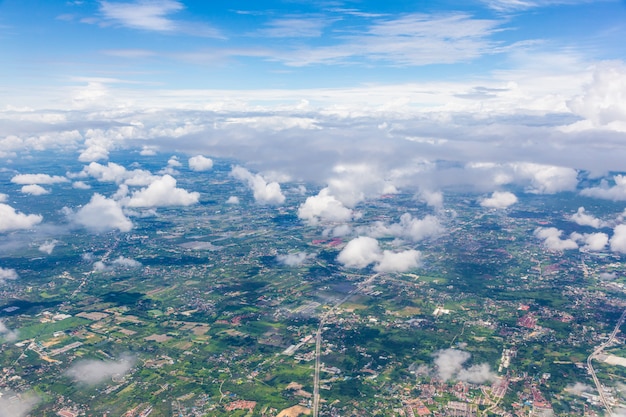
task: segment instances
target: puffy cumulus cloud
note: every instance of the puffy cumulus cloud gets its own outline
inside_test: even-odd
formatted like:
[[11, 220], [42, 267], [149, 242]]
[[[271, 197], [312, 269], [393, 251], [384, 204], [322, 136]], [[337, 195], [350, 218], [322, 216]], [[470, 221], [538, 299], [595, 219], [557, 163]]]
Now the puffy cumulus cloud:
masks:
[[610, 239], [610, 249], [615, 252], [626, 253], [626, 224], [622, 224], [616, 226], [613, 231], [613, 234]]
[[579, 207], [576, 213], [570, 216], [569, 215], [569, 220], [579, 225], [584, 226], [589, 226], [597, 229], [605, 227], [609, 224], [608, 223], [600, 219], [593, 216], [594, 215], [587, 214], [584, 207]]
[[463, 175], [477, 185], [473, 187], [479, 189], [492, 188], [508, 184], [513, 184], [524, 186], [526, 192], [537, 194], [552, 194], [565, 191], [574, 191], [578, 183], [578, 171], [572, 168], [561, 166], [524, 162], [497, 163], [493, 162], [473, 162], [467, 164], [462, 172], [458, 172], [457, 175]]
[[622, 201], [626, 200], [626, 175], [616, 175], [613, 177], [614, 185], [609, 185], [608, 181], [603, 179], [598, 187], [592, 187], [584, 189], [580, 192], [581, 195], [590, 197], [616, 201]]
[[103, 165], [96, 162], [91, 162], [90, 164], [84, 167], [82, 173], [90, 176], [102, 182], [111, 182], [120, 183], [126, 179], [127, 171], [124, 166], [111, 162], [106, 165]]
[[358, 268], [364, 268], [373, 263], [378, 261], [382, 254], [377, 240], [373, 238], [365, 236], [360, 236], [350, 241], [342, 250], [337, 257], [337, 261], [347, 267]]
[[603, 272], [599, 274], [599, 278], [602, 280], [613, 280], [617, 278], [617, 273], [613, 272]]
[[603, 233], [592, 233], [588, 234], [572, 233], [570, 236], [571, 239], [582, 244], [581, 250], [595, 252], [601, 251], [605, 249], [609, 242], [609, 238], [607, 234]]
[[94, 262], [93, 267], [95, 272], [104, 272], [111, 271], [117, 269], [132, 269], [141, 267], [143, 265], [141, 263], [131, 258], [127, 258], [122, 256], [120, 256], [109, 263], [108, 265], [104, 260]]
[[542, 240], [545, 247], [551, 250], [558, 251], [569, 250], [574, 249], [578, 249], [578, 244], [574, 240], [570, 239], [561, 239], [563, 232], [553, 227], [548, 228], [537, 228], [533, 233], [535, 237]]
[[47, 241], [40, 245], [38, 248], [39, 251], [45, 253], [49, 255], [52, 253], [58, 242], [55, 240], [51, 240], [53, 241]]
[[113, 182], [119, 184], [123, 183], [123, 184], [131, 186], [144, 186], [149, 184], [159, 177], [147, 171], [139, 169], [132, 170], [128, 170], [123, 166], [109, 161], [106, 166], [92, 161], [89, 165], [85, 166], [79, 175], [87, 175], [92, 177], [101, 182]]
[[408, 250], [395, 253], [389, 250], [381, 251], [378, 241], [372, 237], [364, 236], [360, 236], [350, 241], [337, 256], [337, 261], [346, 267], [357, 268], [364, 268], [374, 263], [374, 270], [378, 272], [404, 272], [420, 265], [421, 253], [415, 250]]
[[226, 201], [227, 204], [234, 205], [238, 205], [240, 202], [239, 198], [236, 196], [230, 196]]
[[11, 342], [17, 340], [18, 336], [18, 332], [14, 330], [7, 328], [4, 322], [0, 320], [0, 339], [4, 339], [6, 341]]
[[420, 241], [426, 238], [436, 236], [443, 232], [444, 229], [437, 217], [432, 215], [426, 215], [423, 219], [415, 218], [410, 213], [404, 213], [400, 218], [399, 222], [387, 225], [381, 222], [377, 222], [372, 226], [358, 229], [362, 232], [373, 237], [397, 237], [407, 239], [415, 242]]
[[170, 157], [167, 163], [168, 166], [173, 168], [177, 168], [182, 166], [183, 164], [180, 162], [178, 157], [177, 156], [173, 156], [171, 157]]
[[603, 62], [596, 66], [593, 75], [593, 80], [586, 86], [583, 94], [574, 98], [568, 102], [569, 108], [576, 114], [586, 119], [589, 128], [598, 127], [620, 131], [626, 131], [626, 104], [623, 99], [626, 95], [626, 66], [623, 62]]
[[[101, 160], [105, 160], [109, 158], [109, 152], [125, 142], [139, 137], [141, 133], [141, 126], [136, 125], [136, 123], [130, 122], [131, 125], [121, 126], [113, 126], [107, 129], [87, 129], [84, 134], [84, 147], [77, 159], [81, 162], [91, 162]], [[88, 92], [90, 96], [94, 93], [99, 94], [107, 90], [99, 91], [98, 87], [105, 87], [101, 82], [88, 83], [95, 88]], [[88, 101], [93, 100], [94, 97], [90, 97]], [[97, 101], [103, 98], [97, 97]]]
[[204, 171], [211, 170], [213, 166], [213, 160], [209, 158], [199, 155], [189, 158], [188, 163], [190, 169], [194, 171]]
[[122, 377], [128, 373], [134, 365], [135, 360], [131, 355], [126, 355], [121, 357], [118, 361], [100, 360], [81, 360], [74, 362], [70, 368], [64, 374], [76, 382], [91, 385], [95, 385], [108, 380], [114, 377]]
[[40, 215], [32, 214], [28, 215], [17, 211], [9, 205], [0, 202], [0, 232], [23, 229], [28, 229], [40, 223], [44, 218]]
[[140, 150], [140, 155], [145, 156], [153, 156], [157, 155], [157, 151], [158, 149], [156, 147], [147, 145], [144, 145], [142, 148], [141, 152]]
[[431, 207], [440, 208], [443, 206], [443, 193], [440, 191], [433, 191], [425, 189], [419, 190], [418, 197], [419, 199], [424, 202]]
[[494, 380], [496, 376], [491, 370], [489, 364], [486, 363], [473, 365], [468, 368], [463, 365], [471, 358], [471, 353], [464, 351], [450, 348], [448, 349], [440, 350], [434, 354], [434, 363], [436, 367], [437, 376], [444, 381], [453, 380], [453, 379], [473, 383], [482, 383]]
[[35, 184], [31, 184], [29, 185], [25, 185], [21, 187], [21, 192], [25, 194], [34, 195], [36, 196], [48, 194], [50, 193], [50, 191], [39, 185]]
[[124, 256], [119, 256], [119, 257], [112, 261], [112, 265], [123, 268], [137, 268], [143, 266], [140, 262], [130, 258], [122, 257]]
[[26, 417], [39, 401], [39, 398], [35, 395], [31, 393], [24, 393], [20, 394], [12, 392], [0, 392], [0, 417]]
[[321, 233], [325, 237], [343, 237], [351, 234], [352, 232], [352, 227], [348, 224], [341, 224], [336, 226], [327, 228]]
[[60, 176], [51, 176], [47, 174], [19, 174], [12, 177], [11, 182], [17, 184], [23, 185], [40, 184], [44, 184], [48, 185], [52, 184], [68, 182], [69, 181], [66, 177]]
[[405, 272], [420, 266], [421, 254], [418, 250], [408, 250], [396, 253], [388, 250], [383, 251], [383, 255], [379, 258], [377, 266], [376, 264], [373, 270], [380, 272]]
[[538, 194], [552, 194], [565, 191], [573, 191], [577, 188], [578, 181], [577, 177], [578, 173], [575, 169], [559, 166], [551, 166], [533, 163], [515, 163], [511, 165], [516, 175], [524, 179], [528, 179], [530, 184], [525, 191]]
[[303, 252], [296, 252], [298, 253], [281, 254], [276, 257], [279, 262], [287, 266], [299, 266], [303, 264], [306, 260], [311, 258], [314, 255]]
[[8, 195], [3, 193], [0, 193], [0, 203], [7, 201], [8, 197]]
[[457, 379], [463, 381], [476, 384], [481, 384], [489, 381], [493, 381], [496, 377], [495, 373], [491, 371], [490, 365], [486, 363], [482, 363], [460, 370], [457, 375]]
[[155, 207], [178, 206], [187, 206], [195, 204], [199, 201], [200, 194], [197, 192], [189, 192], [181, 188], [176, 188], [177, 180], [167, 174], [154, 181], [147, 187], [137, 191], [133, 192], [131, 197], [126, 204], [130, 207]]
[[513, 204], [517, 203], [518, 199], [516, 195], [510, 192], [496, 191], [492, 193], [491, 197], [483, 199], [480, 203], [481, 207], [500, 209], [507, 208]]
[[79, 209], [76, 213], [68, 212], [69, 216], [73, 222], [93, 232], [99, 233], [106, 232], [113, 230], [118, 230], [121, 232], [127, 232], [131, 230], [133, 226], [132, 222], [124, 213], [119, 203], [100, 194], [95, 193], [92, 197], [89, 203]]
[[76, 189], [86, 190], [91, 188], [92, 187], [88, 184], [82, 181], [75, 181], [74, 183], [73, 181], [72, 187]]
[[311, 225], [316, 225], [321, 223], [336, 222], [345, 222], [350, 221], [353, 217], [353, 211], [345, 206], [331, 194], [329, 188], [323, 188], [317, 195], [308, 197], [300, 206], [298, 210], [298, 217]]
[[329, 179], [327, 186], [329, 193], [346, 206], [352, 208], [360, 202], [369, 197], [385, 194], [393, 194], [397, 193], [395, 186], [389, 182], [384, 180], [377, 168], [369, 164], [339, 164], [333, 167], [333, 177]]
[[15, 269], [4, 268], [0, 267], [0, 284], [2, 284], [7, 280], [14, 280], [18, 278], [18, 275]]
[[584, 393], [594, 392], [595, 390], [594, 388], [587, 384], [581, 383], [582, 382], [577, 382], [574, 384], [569, 384], [565, 387], [565, 391], [566, 391], [575, 395], [581, 395]]
[[276, 182], [267, 183], [265, 179], [259, 174], [254, 175], [244, 168], [240, 166], [236, 166], [232, 168], [231, 175], [235, 178], [246, 183], [253, 193], [254, 198], [257, 203], [262, 204], [279, 205], [284, 203], [285, 197], [281, 190], [280, 184]]

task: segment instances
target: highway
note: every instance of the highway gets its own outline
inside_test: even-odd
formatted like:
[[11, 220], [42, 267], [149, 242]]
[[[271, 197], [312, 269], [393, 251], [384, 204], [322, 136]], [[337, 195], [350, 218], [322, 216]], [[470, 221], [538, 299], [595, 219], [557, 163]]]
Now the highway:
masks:
[[313, 404], [312, 417], [318, 417], [319, 411], [320, 396], [319, 395], [319, 387], [321, 364], [321, 348], [323, 328], [328, 317], [330, 317], [335, 311], [340, 306], [356, 293], [357, 293], [364, 287], [368, 285], [373, 280], [381, 274], [378, 273], [371, 276], [359, 284], [344, 297], [335, 304], [325, 313], [320, 318], [320, 322], [316, 334], [315, 361], [314, 383], [313, 388]]
[[592, 362], [593, 359], [601, 354], [606, 347], [613, 343], [614, 340], [622, 325], [626, 319], [626, 309], [625, 309], [619, 319], [613, 331], [610, 335], [607, 341], [596, 347], [592, 353], [587, 357], [587, 364], [589, 372], [590, 373], [598, 391], [600, 400], [607, 412], [607, 416], [613, 416], [613, 411], [611, 406], [606, 398], [604, 391], [593, 367]]

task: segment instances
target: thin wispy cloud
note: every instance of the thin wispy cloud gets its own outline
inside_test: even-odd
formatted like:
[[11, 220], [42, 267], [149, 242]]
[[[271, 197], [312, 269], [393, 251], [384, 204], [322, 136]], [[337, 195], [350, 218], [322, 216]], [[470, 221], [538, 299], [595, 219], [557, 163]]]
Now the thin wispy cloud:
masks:
[[377, 19], [363, 30], [334, 37], [332, 45], [316, 47], [306, 47], [291, 51], [275, 51], [270, 59], [278, 60], [289, 66], [303, 66], [317, 64], [353, 64], [371, 61], [393, 65], [424, 65], [461, 62], [470, 60], [491, 52], [497, 45], [490, 37], [497, 31], [502, 23], [497, 20], [477, 19], [465, 13], [435, 14], [410, 14], [396, 18]]
[[184, 33], [190, 35], [213, 37], [222, 37], [218, 30], [205, 24], [201, 24], [180, 20], [173, 17], [176, 13], [183, 11], [185, 7], [182, 2], [174, 0], [156, 0], [152, 1], [142, 0], [137, 0], [130, 2], [121, 2], [101, 1], [99, 10], [103, 20], [100, 24], [111, 25], [117, 25], [133, 29], [166, 33]]
[[265, 27], [258, 30], [257, 35], [275, 38], [295, 38], [320, 37], [325, 27], [332, 23], [331, 19], [320, 17], [284, 17], [286, 18], [275, 19], [268, 22]]
[[[520, 11], [528, 9], [560, 5], [573, 5], [593, 2], [595, 0], [483, 0], [483, 3], [490, 8], [500, 12], [507, 12]], [[612, 0], [604, 0], [608, 2]]]

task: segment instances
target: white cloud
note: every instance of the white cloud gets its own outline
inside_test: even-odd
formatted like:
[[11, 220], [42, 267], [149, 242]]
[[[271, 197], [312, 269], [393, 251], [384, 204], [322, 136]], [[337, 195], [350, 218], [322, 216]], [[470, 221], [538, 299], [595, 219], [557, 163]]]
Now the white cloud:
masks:
[[0, 391], [0, 417], [26, 417], [37, 404], [39, 400], [33, 393], [18, 393], [3, 391], [5, 392]]
[[411, 249], [396, 253], [388, 250], [383, 251], [383, 253], [374, 269], [379, 272], [405, 272], [420, 266], [421, 254], [419, 251]]
[[133, 192], [131, 197], [126, 204], [130, 207], [155, 207], [178, 206], [186, 206], [196, 204], [199, 200], [200, 194], [197, 192], [189, 192], [181, 188], [176, 187], [177, 181], [171, 176], [166, 174], [159, 179], [155, 180], [147, 187], [137, 191]]
[[574, 191], [578, 183], [577, 177], [578, 173], [575, 169], [565, 167], [551, 166], [534, 163], [515, 163], [511, 164], [516, 175], [520, 176], [521, 178], [530, 180], [530, 185], [527, 189], [527, 192], [539, 194], [552, 194], [564, 191]]
[[168, 16], [181, 11], [185, 8], [181, 2], [174, 0], [156, 0], [148, 1], [137, 0], [128, 2], [120, 2], [100, 1], [100, 11], [106, 22], [113, 22], [119, 25], [130, 28], [147, 31], [153, 31], [165, 33], [184, 33], [192, 35], [210, 37], [221, 37], [218, 31], [206, 25], [172, 19]]
[[78, 189], [86, 190], [91, 188], [91, 186], [82, 181], [77, 181], [72, 184], [73, 188]]
[[626, 175], [616, 175], [613, 178], [615, 184], [611, 187], [606, 180], [602, 180], [600, 186], [584, 189], [579, 193], [584, 196], [616, 201], [622, 201], [626, 200]]
[[605, 227], [609, 224], [600, 219], [593, 216], [594, 215], [587, 214], [584, 207], [579, 207], [576, 213], [568, 217], [570, 220], [575, 223], [582, 226], [589, 226], [597, 229]]
[[68, 182], [69, 180], [62, 176], [51, 176], [47, 174], [20, 174], [14, 176], [11, 180], [12, 183], [24, 185], [39, 184], [44, 184], [49, 185], [51, 184]]
[[123, 256], [119, 256], [119, 257], [112, 261], [112, 265], [117, 266], [115, 267], [130, 268], [137, 268], [143, 265], [139, 262], [133, 259], [124, 257]]
[[617, 225], [614, 229], [612, 237], [610, 239], [610, 249], [615, 252], [626, 253], [626, 224]]
[[175, 0], [157, 0], [150, 2], [136, 1], [123, 3], [119, 2], [100, 1], [100, 11], [105, 17], [122, 25], [130, 28], [155, 31], [173, 31], [178, 27], [176, 23], [167, 17], [170, 14], [184, 10], [183, 4]]
[[311, 258], [313, 256], [305, 252], [299, 252], [295, 253], [283, 254], [277, 255], [277, 261], [287, 266], [299, 266], [303, 264], [306, 260]]
[[626, 95], [626, 65], [619, 61], [602, 62], [595, 67], [591, 83], [587, 84], [583, 93], [569, 101], [568, 106], [574, 113], [583, 117], [590, 122], [590, 128], [595, 127], [626, 132], [626, 104], [623, 99]]
[[371, 237], [386, 237], [390, 236], [408, 239], [415, 242], [420, 241], [426, 238], [436, 236], [443, 232], [443, 228], [437, 217], [431, 215], [427, 215], [422, 219], [414, 218], [410, 213], [404, 213], [400, 218], [398, 223], [387, 225], [381, 222], [377, 222], [372, 226], [358, 229]]
[[0, 203], [6, 202], [8, 198], [8, 195], [3, 193], [0, 193]]
[[236, 196], [231, 196], [227, 199], [226, 203], [229, 204], [234, 205], [238, 205], [240, 202], [239, 198]]
[[281, 18], [279, 19], [274, 19], [267, 23], [267, 27], [259, 30], [257, 35], [277, 38], [290, 37], [320, 37], [324, 28], [330, 23], [329, 20], [321, 18]]
[[481, 207], [501, 209], [506, 208], [518, 202], [518, 198], [513, 193], [509, 192], [504, 192], [496, 191], [492, 193], [491, 197], [483, 199], [480, 203]]
[[188, 162], [189, 168], [195, 171], [206, 171], [212, 169], [213, 165], [213, 160], [205, 157], [201, 155], [198, 155], [193, 157], [189, 158]]
[[320, 223], [333, 222], [346, 222], [351, 220], [353, 216], [352, 210], [346, 207], [338, 200], [334, 196], [330, 195], [330, 189], [324, 188], [315, 196], [308, 197], [304, 203], [299, 206], [298, 213], [298, 217], [311, 225], [316, 225]]
[[70, 213], [70, 217], [75, 223], [84, 227], [93, 232], [100, 233], [115, 230], [122, 232], [127, 232], [131, 230], [133, 226], [131, 220], [127, 218], [118, 202], [112, 199], [109, 199], [96, 192], [92, 197], [89, 203], [82, 207], [75, 213]]
[[140, 150], [140, 155], [145, 156], [154, 156], [157, 154], [157, 150], [155, 147], [151, 146], [144, 145], [142, 148], [141, 152]]
[[14, 330], [7, 328], [4, 322], [0, 320], [0, 340], [3, 339], [10, 342], [17, 340], [18, 336], [18, 332]]
[[360, 236], [350, 241], [342, 250], [337, 257], [337, 261], [346, 267], [355, 268], [364, 268], [372, 264], [377, 272], [403, 272], [415, 268], [420, 265], [421, 253], [415, 250], [408, 250], [395, 253], [389, 250], [381, 251], [377, 240], [367, 236]]
[[534, 232], [534, 236], [539, 239], [543, 240], [543, 244], [550, 250], [559, 251], [575, 249], [578, 249], [578, 244], [574, 240], [570, 239], [561, 239], [563, 232], [553, 227], [548, 228], [537, 228]]
[[0, 202], [0, 232], [23, 229], [28, 229], [39, 223], [43, 220], [43, 216], [33, 214], [27, 215], [17, 211], [12, 207], [6, 204]]
[[131, 370], [135, 363], [135, 359], [129, 356], [124, 356], [117, 361], [101, 360], [79, 360], [73, 363], [72, 365], [65, 373], [68, 377], [72, 378], [75, 382], [82, 383], [89, 385], [95, 385], [108, 380], [114, 377], [123, 377]]
[[[406, 14], [391, 18], [387, 16], [378, 18], [363, 31], [351, 33], [340, 38], [342, 42], [330, 45], [307, 48], [292, 52], [272, 51], [265, 52], [268, 56], [281, 61], [290, 66], [302, 66], [316, 64], [323, 64], [375, 62], [383, 62], [398, 65], [420, 65], [462, 62], [481, 56], [494, 45], [487, 37], [498, 30], [500, 22], [496, 20], [474, 19], [469, 15], [461, 13], [449, 13], [440, 15], [432, 14]], [[254, 55], [263, 55], [265, 51], [255, 51]]]
[[244, 168], [239, 166], [232, 167], [231, 175], [237, 179], [246, 183], [253, 192], [254, 199], [257, 203], [262, 204], [279, 205], [284, 203], [285, 199], [280, 186], [277, 182], [273, 182], [267, 183], [265, 179], [259, 174], [254, 175]]
[[337, 261], [346, 267], [357, 268], [364, 268], [373, 263], [377, 262], [380, 258], [382, 254], [377, 240], [373, 238], [365, 236], [360, 236], [350, 241], [342, 250], [337, 257]]
[[576, 384], [569, 384], [565, 387], [565, 391], [567, 391], [571, 393], [576, 395], [580, 395], [587, 392], [593, 392], [595, 389], [590, 386], [590, 385], [579, 382], [574, 383]]
[[58, 242], [55, 240], [51, 240], [53, 241], [47, 241], [42, 244], [38, 247], [38, 250], [49, 255], [52, 253]]
[[609, 242], [609, 238], [607, 234], [603, 233], [594, 233], [586, 234], [572, 233], [570, 237], [571, 239], [581, 243], [585, 246], [581, 246], [581, 250], [583, 250], [595, 252], [604, 250]]
[[21, 192], [25, 194], [28, 194], [37, 196], [42, 195], [49, 194], [50, 191], [36, 184], [31, 184], [29, 185], [25, 185], [21, 187]]
[[471, 357], [471, 353], [464, 351], [451, 348], [437, 351], [434, 355], [434, 360], [437, 370], [437, 374], [440, 379], [446, 381], [455, 379], [472, 383], [483, 383], [494, 380], [496, 376], [491, 370], [489, 364], [486, 363], [474, 365], [468, 368], [463, 366]]
[[375, 166], [365, 163], [359, 164], [338, 164], [333, 167], [333, 176], [328, 181], [328, 193], [333, 196], [345, 206], [351, 208], [367, 198], [384, 194], [393, 194], [397, 192], [396, 188], [390, 183], [384, 180], [383, 177]]
[[15, 269], [4, 268], [0, 267], [0, 284], [2, 284], [8, 280], [14, 280], [18, 278], [19, 277]]
[[151, 174], [149, 171], [137, 169], [128, 171], [124, 166], [111, 162], [106, 165], [103, 165], [96, 162], [91, 162], [89, 165], [84, 167], [80, 175], [88, 175], [96, 179], [101, 182], [113, 182], [119, 184], [123, 183], [130, 186], [146, 186], [159, 177]]
[[167, 165], [170, 167], [175, 168], [181, 167], [182, 165], [177, 156], [172, 156], [168, 161]]
[[94, 271], [99, 272], [104, 272], [111, 271], [117, 268], [120, 269], [132, 269], [141, 267], [143, 265], [141, 263], [131, 258], [127, 258], [122, 256], [117, 257], [119, 258], [114, 259], [111, 263], [107, 265], [104, 260], [96, 261], [93, 265]]
[[441, 208], [443, 205], [443, 193], [440, 191], [434, 191], [423, 189], [418, 193], [419, 200], [423, 201], [428, 205], [437, 208]]

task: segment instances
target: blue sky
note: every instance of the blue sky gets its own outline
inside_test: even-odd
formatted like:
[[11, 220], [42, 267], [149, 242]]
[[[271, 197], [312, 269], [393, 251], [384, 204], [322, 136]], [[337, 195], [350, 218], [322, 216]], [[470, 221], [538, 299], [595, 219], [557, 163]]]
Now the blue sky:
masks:
[[[0, 157], [7, 161], [41, 151], [72, 152], [83, 163], [108, 161], [112, 152], [123, 150], [140, 155], [164, 153], [234, 158], [249, 169], [275, 179], [297, 179], [329, 185], [339, 173], [371, 171], [371, 182], [433, 191], [469, 183], [483, 191], [498, 191], [519, 180], [533, 192], [571, 190], [577, 175], [585, 170], [596, 179], [605, 176], [607, 189], [618, 184], [611, 171], [625, 171], [626, 152], [626, 1], [504, 0], [422, 2], [408, 1], [229, 1], [137, 0], [53, 1], [7, 0], [0, 2], [0, 45], [3, 61], [0, 70]], [[622, 188], [602, 195], [622, 198]]]
[[515, 69], [520, 53], [530, 59], [535, 54], [577, 55], [582, 60], [623, 59], [625, 50], [621, 39], [626, 39], [626, 3], [622, 1], [547, 1], [506, 0], [421, 2], [409, 1], [255, 1], [225, 2], [160, 0], [146, 1], [49, 1], [9, 0], [0, 2], [0, 40], [3, 52], [2, 84], [24, 88], [74, 85], [87, 78], [99, 78], [138, 88], [200, 89], [230, 89], [351, 87], [373, 83], [378, 84], [488, 77], [496, 70]]

